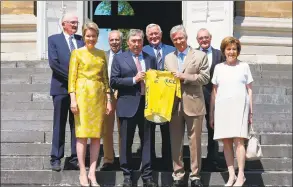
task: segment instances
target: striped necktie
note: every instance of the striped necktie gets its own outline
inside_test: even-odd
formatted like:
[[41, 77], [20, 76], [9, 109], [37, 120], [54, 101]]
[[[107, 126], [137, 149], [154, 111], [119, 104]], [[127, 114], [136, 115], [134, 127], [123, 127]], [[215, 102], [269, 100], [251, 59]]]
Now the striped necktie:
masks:
[[162, 47], [158, 46], [154, 48], [157, 50], [157, 56], [156, 57], [158, 65], [158, 69], [162, 69], [162, 58], [161, 51], [160, 53], [161, 48]]
[[[141, 72], [142, 71], [142, 67], [140, 61], [139, 62], [139, 57], [137, 56], [135, 56], [135, 62], [137, 69], [138, 72]], [[145, 95], [145, 84], [144, 80], [142, 80], [140, 81], [141, 89], [141, 95]]]
[[74, 37], [72, 34], [69, 38], [70, 51], [73, 51], [75, 48], [73, 41], [72, 41]]

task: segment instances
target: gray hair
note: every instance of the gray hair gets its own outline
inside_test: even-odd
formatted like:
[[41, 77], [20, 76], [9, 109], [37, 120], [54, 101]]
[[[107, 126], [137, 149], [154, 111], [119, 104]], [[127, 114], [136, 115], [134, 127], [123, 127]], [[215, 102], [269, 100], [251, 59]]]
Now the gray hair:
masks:
[[197, 38], [199, 33], [199, 32], [203, 31], [207, 31], [210, 37], [212, 37], [212, 36], [208, 29], [204, 28], [200, 28], [202, 29], [199, 29], [197, 33]]
[[158, 27], [158, 28], [161, 34], [162, 32], [162, 31], [159, 25], [157, 24], [152, 23], [148, 25], [147, 24], [146, 31], [146, 35], [149, 35], [147, 33], [149, 32], [147, 32], [150, 28], [154, 27]]
[[127, 42], [131, 36], [133, 36], [140, 35], [143, 41], [144, 39], [144, 34], [142, 30], [138, 29], [130, 29], [130, 30], [127, 37]]
[[120, 39], [122, 44], [123, 38], [123, 33], [121, 31], [117, 30], [111, 30], [108, 34], [108, 39], [110, 36], [110, 34], [117, 32], [115, 33], [119, 33]]
[[177, 32], [182, 31], [186, 39], [187, 39], [187, 33], [183, 25], [176, 25], [178, 26], [174, 26], [170, 31], [170, 37], [173, 42], [172, 38], [172, 35]]
[[64, 14], [61, 19], [61, 22], [63, 22], [69, 19], [69, 18], [76, 17], [78, 18], [77, 14], [73, 12], [68, 12]]

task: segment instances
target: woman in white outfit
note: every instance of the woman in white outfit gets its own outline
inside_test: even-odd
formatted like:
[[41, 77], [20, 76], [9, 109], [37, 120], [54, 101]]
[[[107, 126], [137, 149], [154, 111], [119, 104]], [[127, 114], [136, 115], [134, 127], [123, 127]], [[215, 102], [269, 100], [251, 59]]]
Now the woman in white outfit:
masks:
[[[212, 79], [213, 87], [210, 109], [210, 125], [214, 130], [214, 140], [220, 140], [223, 142], [225, 159], [227, 164], [229, 175], [228, 181], [224, 186], [242, 186], [246, 180], [244, 175], [245, 157], [246, 152], [245, 149], [244, 142], [248, 137], [249, 130], [248, 125], [252, 123], [252, 84], [253, 80], [248, 63], [241, 62], [237, 59], [241, 50], [241, 45], [238, 39], [231, 37], [227, 37], [222, 40], [221, 47], [221, 52], [226, 56], [226, 61], [216, 65]], [[236, 156], [239, 170], [237, 178], [235, 174], [234, 161], [233, 142], [236, 148]]]

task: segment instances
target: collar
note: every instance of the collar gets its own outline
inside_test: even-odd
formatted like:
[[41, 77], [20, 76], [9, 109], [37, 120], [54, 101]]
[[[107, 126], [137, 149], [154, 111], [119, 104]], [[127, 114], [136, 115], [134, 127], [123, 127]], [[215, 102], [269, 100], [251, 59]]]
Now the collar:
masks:
[[[207, 49], [209, 54], [210, 51], [211, 53], [212, 51], [212, 47], [211, 46]], [[204, 49], [200, 47], [201, 52], [202, 50]]]
[[162, 42], [160, 42], [158, 46], [151, 45], [150, 46], [155, 49], [158, 47], [161, 49], [162, 49]]
[[187, 48], [182, 52], [180, 52], [178, 49], [177, 52], [178, 56], [180, 53], [182, 53], [186, 56], [189, 51], [190, 47], [188, 45]]
[[[140, 58], [144, 57], [143, 56], [141, 51], [138, 56]], [[130, 52], [132, 55], [132, 57], [136, 57], [136, 55], [130, 51]]]
[[110, 55], [118, 54], [122, 53], [122, 52], [121, 48], [117, 53], [114, 53], [110, 48]]
[[74, 38], [74, 33], [73, 35], [70, 35], [66, 33], [63, 31], [63, 33], [66, 39], [69, 39], [71, 37], [69, 36], [73, 36], [73, 40]]

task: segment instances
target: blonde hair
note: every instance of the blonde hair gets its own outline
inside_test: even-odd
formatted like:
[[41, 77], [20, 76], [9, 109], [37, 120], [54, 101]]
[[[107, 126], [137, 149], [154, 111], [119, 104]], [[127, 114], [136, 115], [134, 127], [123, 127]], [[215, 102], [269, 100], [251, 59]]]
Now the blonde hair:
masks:
[[241, 49], [241, 45], [240, 41], [237, 38], [229, 36], [227, 37], [226, 37], [222, 40], [220, 48], [223, 55], [225, 56], [225, 50], [227, 46], [231, 44], [235, 44], [237, 49], [237, 56], [239, 56]]
[[91, 21], [87, 22], [83, 25], [82, 30], [82, 36], [84, 40], [85, 35], [87, 30], [91, 29], [95, 31], [97, 35], [98, 38], [99, 34], [99, 29], [97, 24]]

